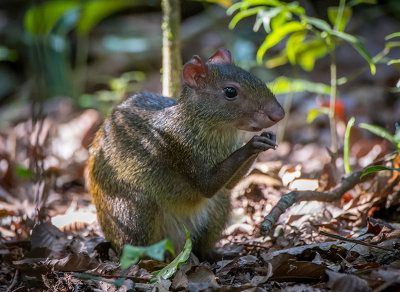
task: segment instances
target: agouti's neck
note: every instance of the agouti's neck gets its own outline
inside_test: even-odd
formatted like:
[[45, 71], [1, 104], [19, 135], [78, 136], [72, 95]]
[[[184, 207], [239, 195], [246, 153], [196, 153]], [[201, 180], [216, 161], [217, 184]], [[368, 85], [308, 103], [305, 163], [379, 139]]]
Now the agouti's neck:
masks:
[[167, 109], [164, 113], [161, 121], [164, 129], [173, 135], [181, 143], [187, 146], [211, 163], [217, 163], [224, 159], [235, 150], [241, 146], [241, 133], [233, 127], [221, 125], [215, 118], [205, 115], [203, 110], [191, 104], [179, 102], [178, 104]]

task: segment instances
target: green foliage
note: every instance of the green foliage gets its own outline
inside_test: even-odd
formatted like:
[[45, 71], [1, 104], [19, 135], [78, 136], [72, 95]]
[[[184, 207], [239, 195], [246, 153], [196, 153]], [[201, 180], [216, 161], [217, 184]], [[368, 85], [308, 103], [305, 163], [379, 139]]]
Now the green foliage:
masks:
[[385, 40], [389, 40], [396, 37], [400, 37], [400, 32], [398, 32], [390, 34], [385, 37]]
[[328, 10], [328, 17], [331, 23], [336, 27], [337, 27], [337, 30], [343, 32], [350, 19], [352, 15], [352, 9], [349, 7], [347, 7], [343, 10], [342, 17], [339, 17], [339, 23], [337, 23], [339, 10], [338, 7], [329, 7]]
[[13, 62], [17, 60], [18, 59], [18, 55], [16, 51], [12, 49], [6, 48], [8, 47], [2, 46], [0, 44], [0, 61], [9, 61]]
[[[268, 34], [257, 52], [257, 61], [261, 63], [266, 52], [287, 37], [287, 45], [280, 53], [280, 65], [290, 62], [293, 65], [298, 65], [307, 71], [312, 70], [316, 60], [325, 56], [328, 52], [333, 50], [342, 42], [347, 42], [368, 62], [372, 74], [375, 74], [376, 69], [372, 58], [368, 53], [360, 39], [344, 32], [346, 26], [352, 15], [352, 6], [361, 3], [362, 1], [355, 2], [345, 7], [330, 7], [328, 10], [328, 15], [333, 27], [323, 20], [305, 15], [305, 10], [296, 2], [292, 2], [288, 3], [276, 0], [270, 1], [244, 0], [231, 6], [226, 12], [230, 15], [237, 12], [231, 21], [229, 26], [232, 30], [238, 22], [244, 18], [255, 15], [256, 17], [253, 29], [256, 31], [260, 28], [262, 24], [267, 34]], [[282, 62], [285, 58], [282, 56], [286, 56], [286, 62]]]
[[307, 122], [310, 123], [314, 121], [317, 117], [323, 114], [328, 115], [329, 115], [329, 108], [323, 107], [319, 108], [309, 110], [307, 117]]
[[165, 251], [169, 251], [170, 253], [174, 255], [174, 250], [171, 241], [167, 239], [163, 240], [150, 246], [145, 247], [137, 246], [125, 245], [123, 251], [120, 261], [121, 265], [121, 269], [126, 269], [133, 265], [137, 264], [141, 258], [149, 257], [158, 261], [164, 261]]
[[[34, 84], [45, 84], [43, 88], [37, 89], [41, 92], [36, 95], [52, 97], [57, 95], [74, 96], [79, 96], [84, 90], [86, 79], [86, 67], [88, 48], [87, 36], [96, 24], [113, 13], [135, 6], [144, 4], [151, 5], [155, 0], [150, 1], [134, 0], [90, 0], [86, 1], [74, 0], [59, 0], [57, 1], [47, 1], [33, 6], [29, 8], [25, 15], [25, 27], [27, 34], [26, 40], [29, 46], [30, 58], [33, 74], [38, 80]], [[73, 28], [78, 36], [76, 46], [76, 57], [75, 72], [72, 72], [71, 59], [71, 49], [67, 35]], [[84, 96], [79, 99], [87, 104], [89, 103], [87, 99], [90, 96]], [[112, 98], [112, 94], [108, 92], [101, 96], [109, 95], [106, 99]]]
[[19, 165], [17, 166], [15, 166], [14, 171], [15, 173], [19, 178], [27, 180], [31, 178], [32, 177], [32, 173], [31, 169], [23, 167], [24, 166]]
[[377, 0], [354, 0], [349, 2], [348, 6], [351, 7], [361, 4], [377, 4]]
[[373, 166], [366, 168], [362, 174], [361, 174], [360, 178], [362, 178], [368, 174], [372, 173], [373, 172], [381, 171], [386, 170], [391, 170], [400, 172], [400, 168], [394, 168], [382, 166]]
[[114, 13], [125, 9], [131, 7], [139, 5], [144, 3], [146, 1], [134, 0], [115, 0], [111, 1], [107, 0], [98, 0], [94, 1], [88, 1], [83, 3], [81, 10], [81, 16], [77, 24], [76, 29], [78, 34], [88, 34], [92, 29], [98, 23], [103, 19]]
[[169, 264], [162, 269], [152, 273], [154, 274], [156, 278], [153, 278], [152, 281], [153, 282], [157, 280], [157, 278], [161, 277], [165, 279], [171, 278], [177, 271], [179, 267], [180, 264], [185, 263], [188, 259], [192, 250], [192, 243], [190, 238], [190, 234], [186, 228], [185, 226], [186, 234], [186, 241], [183, 249], [181, 253]]
[[25, 27], [30, 33], [34, 35], [45, 34], [49, 34], [56, 25], [67, 12], [73, 9], [75, 10], [79, 8], [79, 1], [75, 0], [62, 0], [60, 1], [49, 1], [39, 5], [30, 8], [25, 15]]
[[350, 141], [350, 133], [351, 129], [355, 122], [355, 118], [353, 117], [348, 121], [347, 125], [344, 138], [344, 166], [346, 174], [349, 174], [351, 171], [351, 169], [349, 161], [349, 153], [350, 145], [349, 147]]
[[75, 11], [80, 15], [73, 20], [76, 29], [79, 34], [88, 34], [95, 25], [108, 16], [118, 11], [123, 10], [129, 7], [136, 6], [143, 3], [145, 1], [119, 0], [115, 0], [111, 1], [107, 0], [94, 0], [90, 1], [68, 0], [60, 0], [56, 1], [48, 1], [30, 8], [25, 15], [25, 28], [34, 35], [43, 34], [43, 35], [51, 33], [57, 25], [68, 12]]
[[78, 103], [81, 107], [86, 108], [96, 108], [104, 114], [102, 115], [107, 115], [114, 106], [124, 98], [127, 93], [139, 91], [140, 87], [139, 87], [138, 83], [145, 79], [145, 73], [138, 71], [133, 71], [129, 72], [125, 72], [118, 78], [111, 79], [107, 84], [111, 90], [102, 90], [98, 91], [93, 94], [84, 94], [80, 95], [78, 99]]
[[[149, 257], [158, 261], [164, 261], [165, 251], [169, 251], [173, 256], [175, 253], [172, 244], [169, 240], [165, 239], [155, 244], [147, 247], [137, 247], [129, 245], [125, 245], [123, 251], [120, 262], [121, 264], [121, 269], [126, 269], [133, 265], [137, 264], [141, 258]], [[183, 249], [177, 257], [170, 263], [162, 269], [158, 271], [153, 272], [154, 278], [152, 278], [151, 282], [156, 282], [157, 278], [161, 277], [167, 279], [171, 277], [176, 273], [178, 269], [181, 264], [186, 262], [188, 259], [192, 250], [192, 242], [190, 238], [190, 234], [185, 226], [186, 236], [186, 241]]]
[[300, 31], [305, 29], [305, 25], [301, 23], [296, 21], [293, 21], [283, 24], [280, 28], [273, 31], [265, 38], [265, 40], [257, 52], [257, 60], [260, 64], [262, 61], [263, 57], [267, 51], [269, 49], [277, 44], [285, 37], [289, 34], [295, 32]]
[[324, 95], [328, 95], [330, 92], [330, 86], [323, 83], [317, 83], [302, 79], [296, 79], [284, 77], [283, 76], [276, 79], [272, 82], [267, 85], [273, 89], [274, 94], [284, 94], [292, 92], [303, 92], [305, 91]]
[[[390, 40], [397, 37], [400, 37], [400, 32], [396, 32], [386, 36], [385, 39], [386, 40], [384, 54], [379, 54], [377, 55], [380, 57], [382, 55], [382, 57], [387, 55], [393, 47], [394, 48], [399, 48], [400, 46], [400, 41], [388, 41]], [[398, 64], [400, 63], [400, 59], [388, 59], [386, 63], [388, 65]], [[397, 87], [399, 87], [398, 84]]]
[[400, 129], [398, 125], [396, 123], [396, 130], [394, 135], [391, 134], [387, 131], [381, 127], [378, 126], [365, 123], [360, 123], [359, 127], [369, 131], [374, 134], [391, 142], [394, 146], [396, 148], [400, 151]]

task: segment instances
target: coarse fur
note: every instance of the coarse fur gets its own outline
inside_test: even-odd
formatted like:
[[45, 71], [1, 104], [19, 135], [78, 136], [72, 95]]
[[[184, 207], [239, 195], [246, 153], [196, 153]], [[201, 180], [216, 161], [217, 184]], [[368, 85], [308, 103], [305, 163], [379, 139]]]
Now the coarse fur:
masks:
[[[223, 170], [218, 170], [219, 165], [242, 146], [241, 135], [239, 129], [255, 123], [253, 117], [261, 111], [271, 112], [280, 106], [266, 86], [255, 76], [231, 64], [214, 59], [216, 63], [210, 62], [205, 64], [205, 72], [194, 86], [189, 81], [183, 85], [179, 100], [150, 93], [138, 93], [120, 103], [105, 121], [97, 133], [92, 146], [89, 162], [90, 191], [97, 209], [99, 221], [106, 237], [119, 252], [124, 244], [148, 245], [169, 237], [177, 251], [181, 250], [185, 241], [184, 225], [189, 231], [192, 237], [195, 254], [202, 255], [213, 248], [228, 220], [231, 208], [229, 193], [226, 183], [214, 193], [209, 195], [204, 192], [211, 178], [218, 176]], [[240, 100], [226, 101], [223, 89], [233, 83], [238, 89]], [[197, 74], [190, 71], [183, 74]], [[277, 114], [275, 120], [280, 119]]]

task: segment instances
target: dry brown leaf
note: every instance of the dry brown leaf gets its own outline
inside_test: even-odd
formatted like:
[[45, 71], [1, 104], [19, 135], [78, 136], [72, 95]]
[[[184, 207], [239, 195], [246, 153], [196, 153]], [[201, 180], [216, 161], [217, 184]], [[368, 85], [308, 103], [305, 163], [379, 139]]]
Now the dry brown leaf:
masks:
[[204, 266], [198, 266], [200, 267], [196, 267], [190, 271], [187, 275], [189, 283], [189, 284], [198, 283], [207, 283], [218, 286], [218, 284], [216, 280], [216, 277], [213, 272]]
[[346, 291], [359, 292], [363, 292], [370, 291], [370, 288], [368, 284], [365, 280], [353, 275], [343, 274], [327, 270], [326, 272], [329, 277], [329, 282], [328, 280], [327, 286], [331, 288], [333, 292], [341, 292]]
[[41, 257], [41, 255], [37, 255], [35, 253], [36, 250], [40, 254], [43, 252], [43, 248], [48, 249], [49, 253], [45, 257], [54, 258], [60, 258], [64, 257], [67, 253], [66, 248], [69, 243], [69, 241], [63, 232], [62, 232], [56, 227], [50, 223], [40, 223], [33, 228], [31, 238], [30, 238], [32, 250], [29, 256], [32, 257]]

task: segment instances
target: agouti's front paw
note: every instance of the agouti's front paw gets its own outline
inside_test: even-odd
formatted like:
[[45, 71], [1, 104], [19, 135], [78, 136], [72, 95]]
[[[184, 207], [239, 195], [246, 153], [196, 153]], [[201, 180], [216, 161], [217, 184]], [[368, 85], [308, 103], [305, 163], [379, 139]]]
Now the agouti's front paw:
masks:
[[276, 137], [274, 133], [272, 132], [264, 132], [260, 135], [255, 135], [246, 145], [246, 147], [251, 155], [256, 154], [260, 152], [265, 151], [269, 149], [276, 149], [277, 146], [276, 141]]

